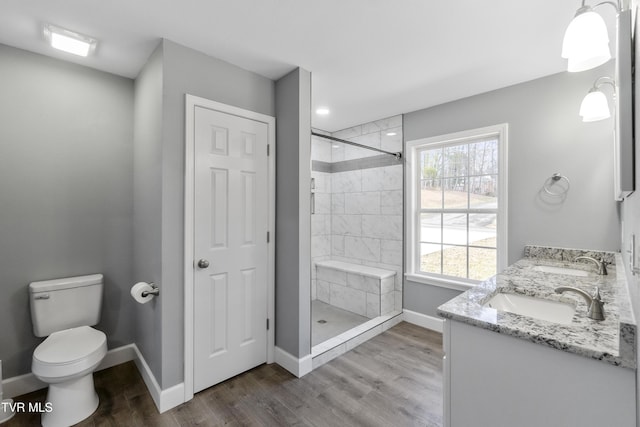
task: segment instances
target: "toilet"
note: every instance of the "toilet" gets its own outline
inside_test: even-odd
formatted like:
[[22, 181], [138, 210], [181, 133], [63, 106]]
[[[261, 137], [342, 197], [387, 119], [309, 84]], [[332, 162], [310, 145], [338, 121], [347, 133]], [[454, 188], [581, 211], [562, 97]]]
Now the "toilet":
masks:
[[90, 275], [29, 283], [29, 291], [31, 314], [34, 334], [38, 337], [48, 337], [35, 349], [32, 360], [32, 372], [39, 379], [48, 384], [47, 401], [50, 412], [43, 411], [41, 421], [43, 426], [48, 427], [69, 426], [78, 423], [88, 417], [98, 408], [99, 400], [93, 384], [93, 373], [107, 353], [106, 337], [104, 333], [91, 327], [97, 324], [100, 318], [103, 288], [103, 276], [99, 274]]

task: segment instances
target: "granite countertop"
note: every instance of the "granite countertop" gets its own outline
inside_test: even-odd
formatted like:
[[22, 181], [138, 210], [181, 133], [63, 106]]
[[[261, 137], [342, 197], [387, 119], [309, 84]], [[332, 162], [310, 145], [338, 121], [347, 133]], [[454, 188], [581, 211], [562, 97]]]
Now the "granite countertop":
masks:
[[[600, 252], [526, 246], [525, 257], [507, 268], [503, 272], [465, 292], [439, 307], [437, 312], [440, 316], [514, 337], [626, 368], [636, 368], [636, 322], [633, 315], [621, 255], [613, 252]], [[568, 303], [576, 308], [572, 323], [568, 326], [505, 312], [482, 306], [497, 293], [514, 293]], [[601, 298], [604, 302], [605, 321], [595, 321], [587, 317], [586, 299], [570, 291], [560, 295], [553, 292], [557, 286], [573, 286], [592, 294], [597, 285], [600, 289]], [[579, 269], [589, 272], [586, 278], [538, 271], [531, 268], [538, 265]], [[579, 255], [587, 255], [597, 258], [604, 257], [609, 263], [607, 276], [597, 276], [595, 264], [590, 262], [569, 262]]]

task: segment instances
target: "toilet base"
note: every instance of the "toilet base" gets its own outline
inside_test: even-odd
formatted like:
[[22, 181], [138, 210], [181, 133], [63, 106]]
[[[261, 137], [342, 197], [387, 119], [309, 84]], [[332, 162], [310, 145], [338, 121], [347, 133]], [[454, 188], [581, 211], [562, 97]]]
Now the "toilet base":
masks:
[[65, 382], [50, 384], [48, 389], [46, 402], [50, 405], [51, 412], [42, 412], [41, 421], [43, 427], [63, 427], [75, 424], [89, 417], [97, 408], [99, 404], [99, 399], [95, 391], [93, 379], [93, 374], [92, 372], [85, 376]]

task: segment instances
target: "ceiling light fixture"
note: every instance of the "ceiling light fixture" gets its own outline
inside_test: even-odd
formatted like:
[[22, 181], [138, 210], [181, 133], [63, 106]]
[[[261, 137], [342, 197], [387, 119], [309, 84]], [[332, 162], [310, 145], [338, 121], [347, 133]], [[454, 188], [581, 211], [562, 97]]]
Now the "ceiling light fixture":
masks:
[[54, 48], [76, 55], [86, 57], [95, 50], [97, 43], [96, 39], [82, 34], [49, 24], [44, 24], [44, 36]]
[[321, 107], [316, 109], [316, 114], [321, 115], [328, 115], [330, 112], [331, 111], [327, 108], [325, 107]]
[[613, 87], [615, 98], [616, 89], [615, 82], [612, 78], [604, 76], [597, 79], [587, 95], [584, 98], [581, 104], [579, 113], [584, 122], [590, 122], [602, 120], [609, 118], [611, 115], [606, 97], [600, 89], [601, 86], [608, 84]]
[[617, 0], [617, 4], [608, 0], [592, 7], [584, 5], [586, 0], [582, 0], [582, 5], [577, 11], [573, 19], [570, 23], [566, 31], [564, 36], [561, 56], [568, 59], [567, 71], [572, 72], [579, 72], [594, 68], [607, 62], [611, 57], [609, 46], [609, 40], [607, 27], [602, 17], [593, 10], [595, 8], [604, 4], [608, 4], [614, 7], [619, 14], [621, 10], [620, 2]]

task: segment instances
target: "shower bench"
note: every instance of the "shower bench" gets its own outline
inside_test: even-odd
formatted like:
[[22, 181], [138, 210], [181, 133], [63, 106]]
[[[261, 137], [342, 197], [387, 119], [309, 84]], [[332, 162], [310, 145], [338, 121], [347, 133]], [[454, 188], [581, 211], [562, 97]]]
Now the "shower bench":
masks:
[[331, 305], [369, 318], [373, 318], [391, 313], [394, 309], [395, 296], [394, 289], [396, 271], [332, 260], [327, 261], [319, 261], [315, 263], [316, 273], [316, 299]]

